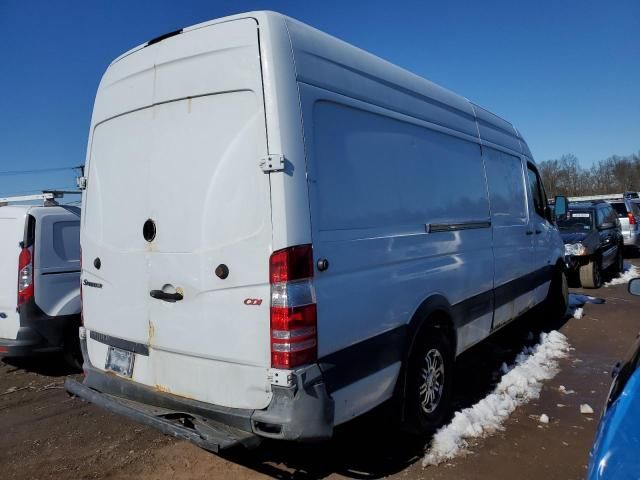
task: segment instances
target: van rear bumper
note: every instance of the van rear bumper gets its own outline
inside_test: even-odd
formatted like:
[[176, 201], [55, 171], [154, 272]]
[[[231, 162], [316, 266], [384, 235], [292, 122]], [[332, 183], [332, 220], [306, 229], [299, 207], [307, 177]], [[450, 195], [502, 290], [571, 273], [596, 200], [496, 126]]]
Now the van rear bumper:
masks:
[[19, 357], [30, 356], [40, 351], [45, 351], [58, 350], [58, 348], [51, 349], [44, 338], [36, 331], [29, 327], [20, 327], [18, 331], [16, 339], [10, 339], [0, 338], [0, 356], [15, 357]]
[[318, 366], [313, 365], [295, 372], [295, 381], [292, 387], [272, 387], [273, 396], [269, 406], [263, 410], [236, 409], [214, 405], [158, 391], [152, 388], [95, 368], [89, 363], [86, 348], [86, 337], [80, 340], [85, 363], [83, 367], [85, 375], [83, 383], [70, 379], [65, 382], [65, 387], [68, 392], [115, 413], [124, 415], [136, 421], [158, 428], [165, 433], [190, 440], [204, 448], [215, 452], [238, 445], [249, 447], [257, 445], [262, 437], [286, 440], [309, 441], [325, 440], [331, 438], [333, 431], [334, 403], [327, 391]]
[[191, 441], [203, 448], [215, 452], [239, 445], [247, 447], [256, 446], [259, 442], [259, 437], [250, 432], [243, 431], [220, 422], [213, 421], [201, 416], [182, 411], [176, 411], [142, 403], [95, 390], [84, 384], [72, 379], [67, 379], [64, 386], [68, 392], [114, 413], [125, 416], [135, 421], [158, 429], [166, 434]]
[[19, 308], [19, 316], [20, 326], [15, 339], [6, 339], [0, 338], [0, 356], [17, 357], [30, 356], [35, 354], [62, 351], [69, 340], [77, 338], [77, 330], [80, 324], [80, 314], [57, 316], [49, 316], [40, 309], [32, 298], [25, 304]]

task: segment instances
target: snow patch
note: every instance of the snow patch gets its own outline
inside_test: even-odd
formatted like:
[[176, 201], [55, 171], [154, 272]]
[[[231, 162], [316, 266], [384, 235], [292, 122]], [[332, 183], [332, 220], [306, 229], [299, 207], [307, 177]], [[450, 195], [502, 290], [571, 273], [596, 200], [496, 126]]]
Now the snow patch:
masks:
[[591, 406], [587, 404], [581, 404], [580, 407], [580, 412], [581, 414], [590, 415], [594, 413], [594, 412]]
[[573, 390], [568, 390], [564, 385], [560, 385], [558, 389], [561, 393], [566, 394], [573, 394], [576, 392]]
[[547, 424], [549, 423], [549, 419], [548, 415], [544, 414], [542, 414], [541, 416], [540, 414], [539, 421], [540, 423]]
[[540, 342], [533, 347], [527, 347], [516, 357], [514, 365], [510, 367], [492, 393], [471, 407], [456, 412], [451, 422], [437, 431], [422, 462], [423, 467], [439, 464], [467, 451], [468, 439], [483, 437], [503, 428], [502, 424], [517, 407], [539, 397], [543, 381], [553, 378], [558, 370], [558, 359], [567, 356], [569, 348], [567, 337], [556, 331], [540, 334]]
[[624, 265], [623, 272], [619, 276], [614, 278], [610, 281], [604, 284], [604, 287], [607, 287], [620, 284], [625, 284], [629, 282], [632, 278], [640, 277], [640, 269], [636, 266], [631, 264], [625, 263]]
[[583, 315], [583, 308], [579, 307], [580, 308], [576, 308], [573, 313], [573, 318], [577, 319], [581, 319]]

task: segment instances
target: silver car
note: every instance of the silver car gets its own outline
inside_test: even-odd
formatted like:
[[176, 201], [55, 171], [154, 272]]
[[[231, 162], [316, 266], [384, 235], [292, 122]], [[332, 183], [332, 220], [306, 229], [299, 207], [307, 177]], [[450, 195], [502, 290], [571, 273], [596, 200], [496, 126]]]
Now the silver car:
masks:
[[621, 226], [625, 246], [632, 246], [636, 248], [640, 248], [640, 232], [639, 228], [640, 222], [640, 207], [637, 201], [626, 198], [625, 199], [615, 200], [610, 200], [609, 202], [617, 213]]

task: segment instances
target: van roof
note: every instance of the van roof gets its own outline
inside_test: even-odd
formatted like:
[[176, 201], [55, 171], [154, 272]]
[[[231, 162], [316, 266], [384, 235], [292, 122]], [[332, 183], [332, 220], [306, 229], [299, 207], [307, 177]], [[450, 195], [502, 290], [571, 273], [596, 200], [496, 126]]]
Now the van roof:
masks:
[[[391, 86], [402, 91], [408, 98], [419, 99], [443, 110], [453, 112], [451, 123], [440, 125], [446, 128], [454, 128], [479, 138], [486, 143], [499, 145], [532, 157], [531, 153], [526, 143], [514, 125], [484, 108], [453, 92], [370, 53], [294, 19], [272, 11], [255, 11], [216, 19], [198, 24], [157, 37], [126, 52], [114, 60], [111, 65], [136, 52], [151, 45], [155, 45], [171, 37], [213, 25], [241, 19], [252, 18], [257, 22], [261, 30], [283, 29], [289, 37], [296, 62], [296, 75], [300, 81], [311, 78], [313, 73], [317, 73], [318, 59], [325, 59], [325, 64], [332, 63], [355, 73], [360, 81], [370, 83], [372, 93], [376, 86]], [[380, 95], [371, 95], [378, 100]]]

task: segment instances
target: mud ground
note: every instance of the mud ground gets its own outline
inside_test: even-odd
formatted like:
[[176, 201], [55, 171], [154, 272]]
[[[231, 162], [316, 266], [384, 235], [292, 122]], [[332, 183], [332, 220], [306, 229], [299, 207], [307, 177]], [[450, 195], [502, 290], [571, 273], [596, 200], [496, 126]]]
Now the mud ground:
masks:
[[[420, 462], [426, 444], [397, 433], [388, 419], [388, 409], [383, 407], [338, 429], [332, 442], [316, 445], [301, 445], [266, 442], [255, 450], [233, 452], [223, 458], [114, 415], [67, 395], [63, 388], [64, 379], [70, 375], [82, 378], [79, 374], [68, 370], [58, 357], [44, 357], [28, 361], [7, 359], [0, 361], [0, 471], [5, 479], [168, 479], [341, 478], [364, 479], [386, 477], [413, 479], [581, 479], [585, 474], [589, 451], [611, 379], [610, 372], [615, 362], [623, 358], [640, 328], [640, 298], [628, 295], [625, 284], [583, 292], [606, 299], [603, 305], [586, 304], [583, 318], [555, 320], [530, 315], [499, 332], [481, 345], [464, 354], [456, 370], [456, 408], [468, 407], [491, 391], [499, 377], [496, 373], [503, 361], [509, 363], [528, 341], [527, 333], [557, 328], [568, 337], [573, 350], [569, 358], [562, 360], [559, 374], [545, 384], [540, 399], [518, 409], [508, 420], [503, 431], [472, 444], [470, 454], [440, 466], [423, 469]], [[587, 402], [596, 412], [592, 415], [581, 415], [578, 406]], [[551, 422], [543, 425], [537, 421], [542, 412], [549, 416]], [[558, 389], [561, 385], [576, 393], [566, 395]]]

